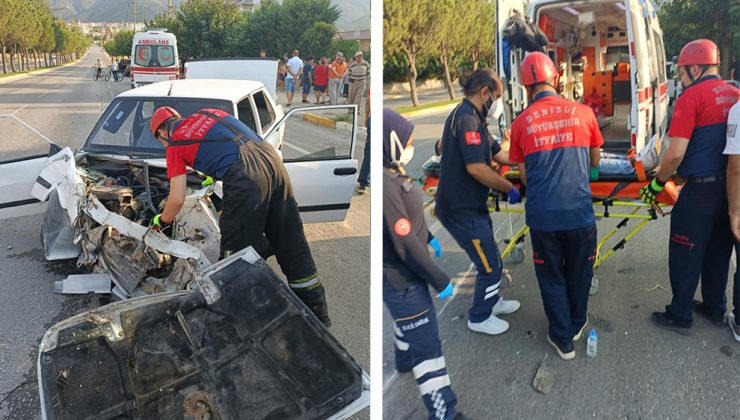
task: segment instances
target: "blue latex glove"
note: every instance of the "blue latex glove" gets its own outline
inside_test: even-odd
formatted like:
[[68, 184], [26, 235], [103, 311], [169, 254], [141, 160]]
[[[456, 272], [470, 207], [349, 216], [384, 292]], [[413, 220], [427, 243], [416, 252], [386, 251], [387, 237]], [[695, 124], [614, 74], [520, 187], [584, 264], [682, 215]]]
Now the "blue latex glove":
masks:
[[443, 253], [441, 245], [435, 236], [429, 241], [428, 245], [432, 247], [434, 249], [436, 258], [437, 257], [442, 257]]
[[511, 204], [515, 204], [519, 202], [521, 202], [521, 194], [518, 189], [514, 186], [513, 186], [511, 192], [510, 190], [507, 194], [508, 198], [508, 202]]
[[454, 287], [452, 282], [450, 281], [447, 286], [444, 290], [438, 293], [437, 297], [441, 300], [443, 300], [452, 296], [453, 294], [453, 289]]

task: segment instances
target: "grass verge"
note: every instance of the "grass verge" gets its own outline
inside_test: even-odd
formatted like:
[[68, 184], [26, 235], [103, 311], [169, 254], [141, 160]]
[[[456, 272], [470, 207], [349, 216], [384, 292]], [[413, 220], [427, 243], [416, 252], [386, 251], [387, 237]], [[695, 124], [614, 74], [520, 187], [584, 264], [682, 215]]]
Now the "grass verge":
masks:
[[423, 104], [419, 106], [413, 106], [413, 105], [394, 108], [394, 110], [400, 114], [413, 111], [417, 111], [446, 105], [458, 103], [462, 100], [460, 99], [456, 99], [454, 100], [450, 100], [440, 101]]

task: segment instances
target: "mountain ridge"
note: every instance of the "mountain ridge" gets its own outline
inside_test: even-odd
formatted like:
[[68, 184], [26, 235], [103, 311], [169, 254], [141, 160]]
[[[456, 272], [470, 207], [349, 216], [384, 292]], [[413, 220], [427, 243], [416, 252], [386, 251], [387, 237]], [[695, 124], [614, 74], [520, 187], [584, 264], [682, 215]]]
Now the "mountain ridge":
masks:
[[[49, 0], [50, 4], [56, 15], [65, 20], [71, 19], [86, 22], [133, 22], [132, 10], [130, 1], [90, 0]], [[370, 0], [331, 0], [332, 4], [338, 7], [342, 13], [336, 23], [337, 31], [345, 31], [363, 29], [370, 29]], [[141, 22], [152, 19], [158, 14], [167, 11], [167, 0], [141, 0], [136, 2], [137, 10], [137, 21]], [[173, 2], [177, 8], [184, 0], [174, 0]]]

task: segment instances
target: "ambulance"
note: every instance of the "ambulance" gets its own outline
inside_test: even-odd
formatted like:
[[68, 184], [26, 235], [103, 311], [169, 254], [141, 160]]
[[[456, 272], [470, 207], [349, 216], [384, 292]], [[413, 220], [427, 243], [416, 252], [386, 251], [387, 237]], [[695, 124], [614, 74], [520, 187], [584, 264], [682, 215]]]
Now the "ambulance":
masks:
[[174, 80], [179, 79], [179, 63], [176, 38], [174, 34], [161, 30], [150, 30], [135, 33], [132, 41], [130, 77], [132, 88], [161, 81]]
[[[660, 151], [661, 144], [666, 136], [669, 104], [665, 49], [655, 7], [650, 0], [592, 0], [588, 1], [532, 0], [526, 6], [523, 0], [496, 0], [496, 68], [504, 83], [505, 114], [499, 124], [506, 125], [527, 106], [526, 90], [519, 75], [520, 63], [534, 45], [552, 58], [559, 70], [559, 91], [564, 97], [590, 105], [595, 112], [605, 141], [604, 150], [621, 153], [633, 148], [638, 153], [648, 144]], [[524, 22], [529, 28], [518, 27], [517, 23]]]

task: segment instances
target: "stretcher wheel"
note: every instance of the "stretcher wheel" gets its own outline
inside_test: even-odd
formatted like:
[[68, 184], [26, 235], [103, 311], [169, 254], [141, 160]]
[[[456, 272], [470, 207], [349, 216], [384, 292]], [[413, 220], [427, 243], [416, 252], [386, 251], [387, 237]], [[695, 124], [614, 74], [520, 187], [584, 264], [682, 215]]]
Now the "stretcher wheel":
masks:
[[591, 283], [589, 291], [589, 295], [591, 296], [595, 295], [598, 291], [599, 287], [599, 282], [597, 278], [596, 277], [592, 277]]
[[523, 248], [519, 245], [518, 245], [513, 248], [512, 249], [510, 253], [511, 260], [515, 263], [522, 263], [525, 259], [525, 252]]

